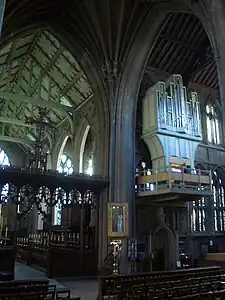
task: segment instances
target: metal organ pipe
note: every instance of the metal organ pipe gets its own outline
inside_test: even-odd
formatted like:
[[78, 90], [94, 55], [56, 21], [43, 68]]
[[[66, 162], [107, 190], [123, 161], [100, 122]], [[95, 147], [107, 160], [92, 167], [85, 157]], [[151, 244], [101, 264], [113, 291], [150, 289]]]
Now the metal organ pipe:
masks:
[[162, 123], [165, 128], [167, 124], [167, 118], [166, 113], [167, 115], [166, 106], [166, 101], [167, 101], [166, 97], [165, 88], [165, 84], [163, 83], [160, 84], [161, 90], [160, 88], [161, 92], [162, 106], [163, 114]]
[[196, 124], [197, 126], [196, 135], [201, 136], [202, 134], [201, 126], [201, 122], [200, 119], [201, 121], [200, 108], [200, 104], [198, 98], [198, 96], [195, 92], [196, 104], [196, 116], [197, 120]]
[[173, 106], [174, 108], [173, 122], [175, 130], [177, 129], [178, 125], [178, 124], [179, 108], [177, 100], [176, 102], [175, 91], [175, 87], [173, 82], [171, 82], [171, 98], [174, 100], [172, 100], [174, 104]]
[[181, 93], [181, 122], [182, 131], [185, 132], [186, 128], [186, 116], [187, 118], [186, 107], [187, 99], [186, 88], [182, 86], [183, 84], [181, 79], [180, 85]]
[[157, 111], [158, 126], [162, 129], [166, 129], [183, 133], [189, 134], [195, 136], [201, 137], [201, 132], [200, 109], [199, 102], [197, 93], [191, 92], [188, 96], [187, 93], [186, 87], [184, 87], [181, 75], [174, 75], [165, 82], [158, 82], [155, 92]]
[[186, 132], [188, 129], [188, 100], [186, 87], [182, 87], [183, 100], [182, 101], [182, 119], [184, 132]]
[[192, 111], [192, 117], [193, 123], [192, 130], [193, 134], [192, 132], [193, 135], [197, 135], [197, 122], [198, 122], [196, 110], [196, 103], [193, 93], [191, 93], [191, 97]]

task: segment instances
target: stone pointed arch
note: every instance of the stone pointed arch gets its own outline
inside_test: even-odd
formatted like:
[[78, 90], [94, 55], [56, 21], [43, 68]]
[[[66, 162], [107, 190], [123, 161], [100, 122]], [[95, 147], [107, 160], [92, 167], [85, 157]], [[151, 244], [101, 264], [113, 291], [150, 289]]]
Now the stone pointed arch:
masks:
[[[94, 95], [91, 100], [96, 108], [96, 115], [99, 122], [97, 122], [97, 130], [102, 138], [99, 148], [99, 156], [103, 159], [100, 161], [104, 162], [103, 167], [106, 171], [108, 167], [108, 159], [109, 128], [109, 110], [108, 99], [104, 80], [102, 80], [101, 75], [99, 71], [94, 65], [93, 60], [80, 44], [78, 43], [76, 38], [70, 36], [69, 32], [63, 24], [49, 23], [44, 19], [40, 22], [35, 22], [26, 26], [22, 25], [11, 32], [3, 31], [3, 34], [0, 40], [0, 48], [2, 48], [7, 45], [7, 44], [23, 37], [30, 33], [36, 33], [39, 31], [47, 31], [59, 41], [74, 57], [79, 63], [80, 68], [85, 74], [89, 83], [90, 83]], [[56, 165], [56, 156], [53, 156], [52, 161], [53, 161], [52, 165]], [[85, 102], [83, 106], [74, 108], [79, 110], [85, 106], [87, 106]]]
[[69, 137], [69, 136], [63, 129], [63, 131], [57, 140], [57, 143], [56, 143], [52, 152], [52, 167], [53, 169], [57, 169], [58, 158], [59, 158], [63, 151], [67, 141]]
[[[140, 84], [147, 61], [157, 39], [158, 34], [167, 14], [175, 12], [185, 12], [191, 14], [195, 14], [194, 7], [185, 1], [163, 1], [158, 4], [152, 5], [152, 6], [142, 24], [128, 55], [122, 76], [116, 101], [115, 109], [118, 117], [115, 136], [118, 141], [112, 140], [112, 147], [115, 142], [119, 154], [125, 152], [123, 157], [118, 155], [113, 168], [123, 170], [120, 177], [116, 172], [112, 180], [115, 182], [115, 190], [118, 192], [125, 189], [123, 188], [124, 182], [120, 178], [126, 178], [126, 186], [134, 186], [134, 180], [132, 176], [127, 177], [128, 174], [133, 174], [134, 172], [132, 165], [135, 160], [135, 151], [134, 147], [135, 143], [134, 130], [133, 131], [136, 115], [136, 111], [138, 95]], [[197, 15], [197, 16], [201, 21], [206, 31], [211, 35], [210, 27], [205, 16]], [[134, 198], [132, 188], [128, 191], [124, 192], [122, 201]], [[115, 198], [121, 198], [121, 194], [112, 196]]]
[[83, 132], [83, 137], [81, 141], [79, 155], [79, 172], [82, 173], [83, 173], [84, 169], [82, 168], [84, 167], [83, 164], [83, 158], [85, 149], [85, 145], [87, 140], [88, 134], [90, 130], [90, 126], [87, 124]]

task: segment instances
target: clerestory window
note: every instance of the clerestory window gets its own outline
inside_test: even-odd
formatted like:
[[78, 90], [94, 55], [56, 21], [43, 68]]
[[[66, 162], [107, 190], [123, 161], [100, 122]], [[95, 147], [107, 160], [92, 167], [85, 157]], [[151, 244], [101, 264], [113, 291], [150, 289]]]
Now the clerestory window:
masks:
[[220, 144], [221, 142], [221, 135], [220, 124], [219, 120], [218, 115], [215, 108], [211, 105], [207, 105], [206, 108], [206, 116], [207, 134], [207, 138], [209, 143], [216, 144]]

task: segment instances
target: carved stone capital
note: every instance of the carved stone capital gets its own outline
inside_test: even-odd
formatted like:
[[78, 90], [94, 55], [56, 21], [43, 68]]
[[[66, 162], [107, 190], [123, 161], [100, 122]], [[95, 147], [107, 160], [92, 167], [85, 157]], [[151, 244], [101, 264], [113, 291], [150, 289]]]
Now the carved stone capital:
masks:
[[102, 63], [101, 69], [103, 76], [103, 78], [109, 81], [115, 80], [119, 78], [121, 74], [121, 63], [120, 63], [116, 61], [112, 60], [110, 61], [106, 61]]

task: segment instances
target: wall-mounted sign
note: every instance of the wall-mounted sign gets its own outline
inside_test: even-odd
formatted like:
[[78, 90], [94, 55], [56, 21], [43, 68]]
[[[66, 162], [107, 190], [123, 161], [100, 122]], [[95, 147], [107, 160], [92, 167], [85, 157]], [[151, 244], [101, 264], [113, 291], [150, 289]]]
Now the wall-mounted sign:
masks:
[[108, 203], [108, 236], [111, 237], [117, 238], [118, 237], [124, 237], [128, 236], [128, 203]]

